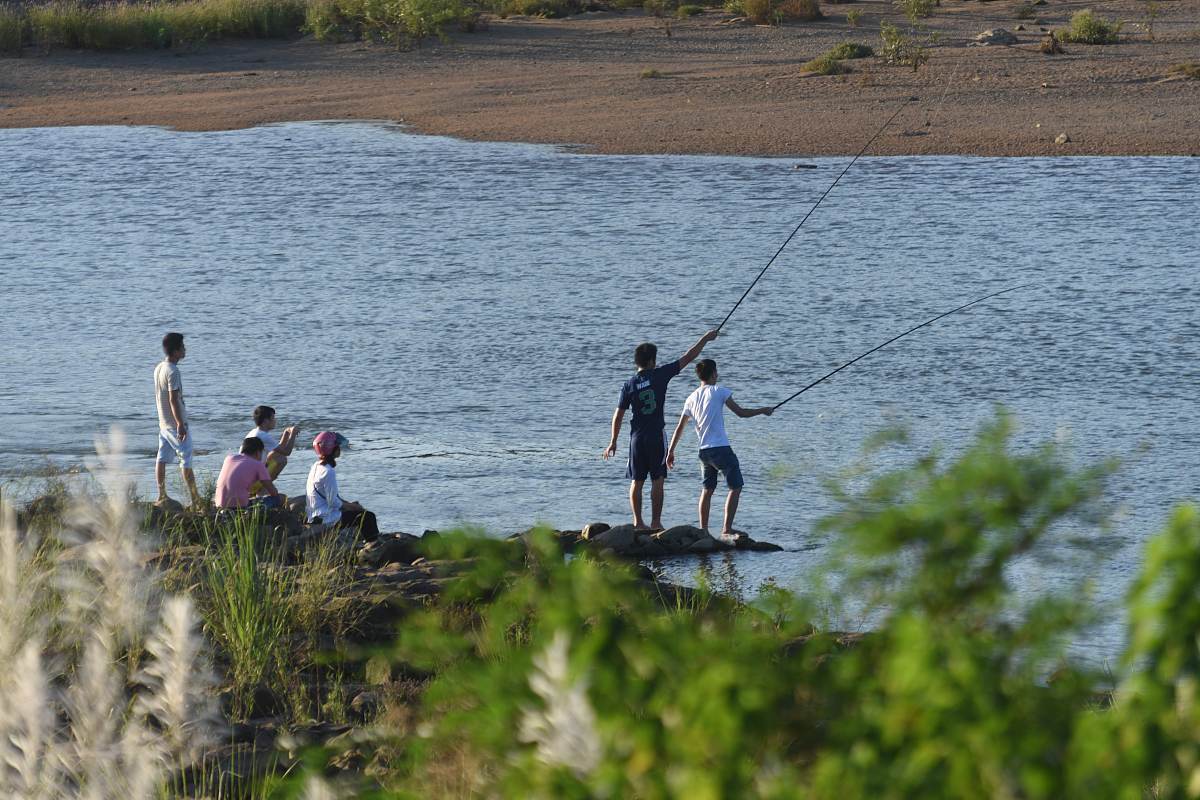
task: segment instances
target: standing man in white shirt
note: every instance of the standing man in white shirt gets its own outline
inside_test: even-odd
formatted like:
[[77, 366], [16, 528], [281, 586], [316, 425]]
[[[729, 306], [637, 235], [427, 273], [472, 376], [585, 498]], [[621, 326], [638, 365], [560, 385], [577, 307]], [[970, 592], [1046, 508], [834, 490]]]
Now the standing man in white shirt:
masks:
[[190, 494], [193, 507], [199, 508], [202, 504], [196, 485], [192, 464], [193, 442], [186, 418], [186, 407], [183, 395], [181, 373], [178, 364], [186, 355], [183, 333], [169, 332], [163, 338], [162, 345], [165, 357], [155, 368], [154, 378], [159, 426], [158, 447], [155, 470], [159, 503], [169, 500], [166, 489], [166, 464], [179, 460], [184, 480]]
[[696, 363], [695, 370], [702, 384], [686, 399], [683, 411], [670, 442], [666, 462], [669, 468], [674, 468], [676, 447], [688, 419], [694, 419], [699, 442], [699, 455], [703, 470], [703, 486], [699, 503], [700, 528], [708, 531], [711, 498], [716, 489], [718, 473], [724, 475], [729, 491], [725, 506], [721, 540], [731, 543], [737, 540], [732, 526], [744, 482], [737, 457], [730, 446], [724, 425], [723, 410], [727, 406], [738, 416], [743, 418], [761, 415], [770, 416], [774, 407], [743, 409], [732, 398], [732, 391], [717, 384], [718, 376], [715, 360], [704, 359]]

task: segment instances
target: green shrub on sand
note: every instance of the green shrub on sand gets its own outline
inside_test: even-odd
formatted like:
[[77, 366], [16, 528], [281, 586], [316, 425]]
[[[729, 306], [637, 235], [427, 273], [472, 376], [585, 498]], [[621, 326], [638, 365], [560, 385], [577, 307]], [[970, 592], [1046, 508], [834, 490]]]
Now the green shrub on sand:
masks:
[[1116, 43], [1119, 39], [1119, 32], [1123, 24], [1110, 21], [1096, 15], [1089, 9], [1084, 9], [1073, 13], [1068, 30], [1057, 32], [1060, 40], [1065, 42], [1100, 45]]

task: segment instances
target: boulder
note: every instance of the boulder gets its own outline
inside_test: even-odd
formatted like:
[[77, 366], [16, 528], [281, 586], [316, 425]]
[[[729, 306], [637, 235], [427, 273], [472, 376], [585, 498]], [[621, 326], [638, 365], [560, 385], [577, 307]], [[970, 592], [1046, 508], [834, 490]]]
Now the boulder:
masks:
[[687, 525], [682, 525], [669, 528], [655, 535], [658, 542], [669, 552], [687, 552], [692, 544], [702, 539], [711, 538], [708, 533], [698, 527]]
[[986, 30], [975, 37], [975, 43], [982, 46], [993, 45], [1010, 45], [1015, 44], [1019, 41], [1016, 35], [1002, 28]]
[[626, 524], [610, 528], [587, 540], [590, 545], [599, 548], [610, 549], [620, 554], [625, 553], [633, 544], [637, 535], [633, 524]]
[[589, 540], [611, 529], [612, 526], [604, 522], [593, 522], [584, 526], [580, 536], [584, 540]]
[[382, 533], [378, 539], [363, 546], [357, 554], [357, 562], [364, 566], [376, 568], [393, 563], [411, 564], [419, 555], [421, 538], [406, 532]]
[[299, 495], [288, 498], [284, 505], [287, 510], [293, 514], [303, 515], [306, 508], [306, 497], [303, 495]]
[[729, 545], [726, 544], [710, 537], [699, 539], [691, 543], [687, 548], [687, 552], [696, 553], [706, 553], [715, 551], [721, 549], [729, 549]]
[[1068, 134], [1064, 132], [1055, 137], [1054, 144], [1061, 145], [1072, 142]]

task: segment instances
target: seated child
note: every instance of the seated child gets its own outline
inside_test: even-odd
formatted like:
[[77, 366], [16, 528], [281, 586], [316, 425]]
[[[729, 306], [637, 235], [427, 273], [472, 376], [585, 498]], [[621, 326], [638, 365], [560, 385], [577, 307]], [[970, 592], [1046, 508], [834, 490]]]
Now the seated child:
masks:
[[348, 445], [348, 441], [341, 435], [331, 431], [322, 431], [314, 438], [313, 448], [319, 458], [308, 474], [306, 490], [306, 518], [309, 523], [322, 524], [329, 528], [357, 529], [364, 541], [372, 541], [378, 538], [379, 532], [375, 515], [365, 509], [357, 502], [343, 500], [339, 495], [336, 472], [336, 460], [341, 454], [342, 447]]
[[265, 405], [260, 405], [254, 408], [252, 415], [256, 426], [246, 436], [260, 438], [264, 443], [267, 455], [266, 460], [267, 467], [272, 479], [277, 478], [284, 468], [293, 449], [299, 427], [294, 425], [284, 429], [281, 436], [277, 438], [272, 432], [277, 426], [275, 409]]
[[718, 377], [716, 363], [711, 358], [696, 362], [695, 369], [702, 384], [686, 399], [683, 411], [670, 442], [666, 464], [673, 469], [675, 450], [688, 418], [694, 419], [699, 442], [699, 456], [703, 469], [703, 486], [699, 503], [700, 527], [707, 531], [711, 498], [716, 489], [718, 473], [724, 474], [729, 492], [725, 506], [721, 540], [733, 542], [736, 536], [732, 526], [744, 482], [737, 457], [730, 446], [724, 427], [723, 410], [727, 405], [738, 417], [769, 416], [773, 413], [773, 406], [746, 410], [732, 400], [732, 391], [717, 384]]
[[[226, 457], [216, 484], [215, 503], [221, 509], [239, 509], [257, 505], [265, 507], [278, 507], [282, 501], [262, 460], [265, 448], [262, 440], [256, 437], [248, 437], [242, 441], [239, 454], [232, 454]], [[253, 489], [257, 484], [267, 496], [251, 500]]]

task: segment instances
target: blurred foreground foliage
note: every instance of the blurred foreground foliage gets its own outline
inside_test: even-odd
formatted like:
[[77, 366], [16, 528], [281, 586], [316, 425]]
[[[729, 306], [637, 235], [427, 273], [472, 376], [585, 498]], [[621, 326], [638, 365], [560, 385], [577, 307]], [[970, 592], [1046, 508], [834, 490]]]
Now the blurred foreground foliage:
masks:
[[[1102, 491], [1113, 464], [1077, 470], [1055, 444], [1022, 454], [1010, 447], [1011, 422], [1002, 414], [961, 454], [947, 462], [935, 453], [900, 471], [848, 479], [860, 489], [834, 488], [841, 508], [823, 526], [842, 543], [835, 587], [799, 595], [765, 586], [754, 603], [744, 606], [705, 590], [667, 594], [629, 568], [590, 557], [564, 557], [549, 531], [532, 533], [527, 550], [465, 534], [443, 537], [433, 558], [474, 558], [476, 568], [435, 606], [405, 621], [393, 659], [434, 673], [418, 717], [384, 730], [391, 756], [379, 797], [724, 798], [1180, 798], [1200, 795], [1200, 707], [1196, 706], [1200, 621], [1200, 527], [1194, 507], [1178, 508], [1165, 531], [1153, 540], [1127, 602], [1131, 636], [1117, 675], [1071, 661], [1064, 655], [1068, 640], [1084, 637], [1095, 616], [1084, 579], [1060, 582], [1047, 592], [1015, 591], [1032, 563], [1044, 564], [1067, 548], [1101, 558], [1085, 542], [1106, 530]], [[871, 634], [843, 636], [812, 624], [831, 609], [846, 609], [841, 597], [871, 601]]]

